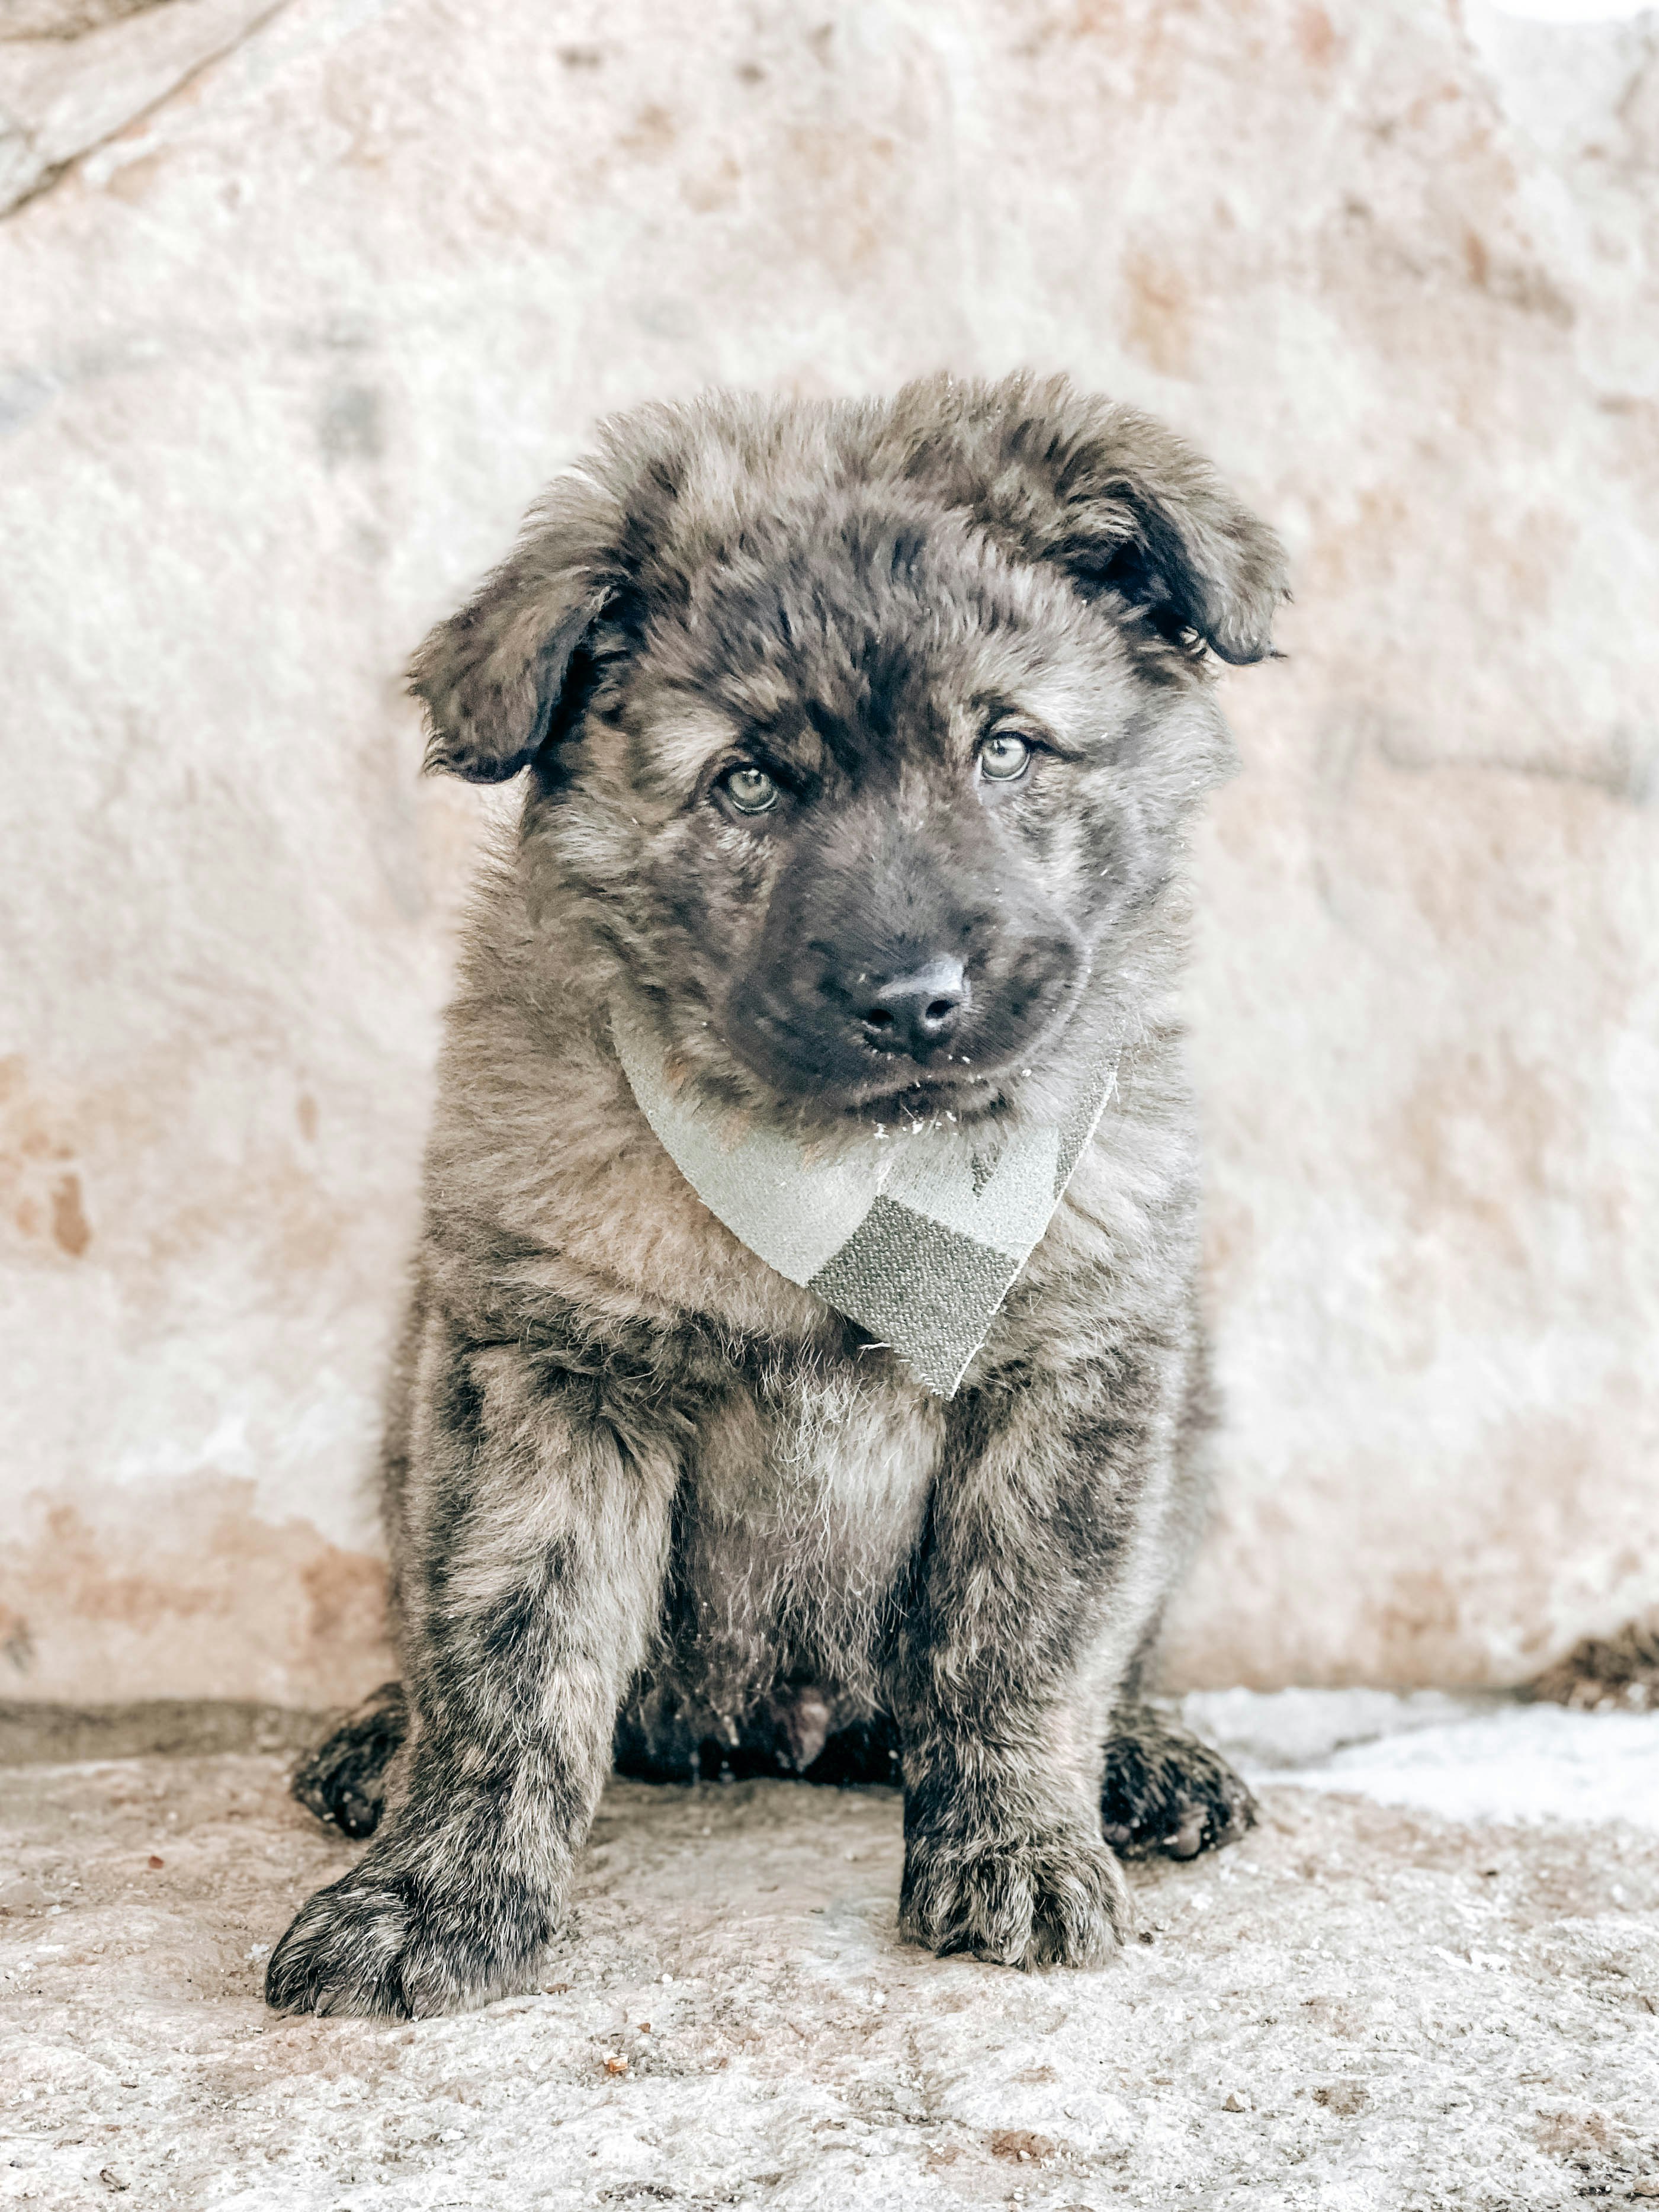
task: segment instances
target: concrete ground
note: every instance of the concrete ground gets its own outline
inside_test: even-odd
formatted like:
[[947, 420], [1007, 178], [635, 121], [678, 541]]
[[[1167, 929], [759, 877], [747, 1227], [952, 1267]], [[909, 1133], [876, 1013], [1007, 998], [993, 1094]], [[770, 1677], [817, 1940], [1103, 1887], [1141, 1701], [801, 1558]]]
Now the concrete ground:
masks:
[[[1471, 1711], [1385, 1698], [1380, 1710], [1229, 1695], [1206, 1717], [1255, 1768], [1264, 1817], [1246, 1842], [1216, 1858], [1135, 1869], [1140, 1935], [1103, 1971], [1030, 1976], [921, 1954], [895, 1940], [901, 1808], [895, 1795], [762, 1783], [677, 1790], [613, 1784], [586, 1858], [576, 1911], [536, 1995], [420, 2026], [272, 2018], [258, 1997], [263, 1960], [293, 1908], [356, 1855], [287, 1800], [283, 1758], [255, 1753], [119, 1759], [0, 1773], [0, 2203], [166, 2205], [353, 2212], [442, 2207], [911, 2208], [1333, 2208], [1333, 2212], [1498, 2212], [1659, 2197], [1659, 1717]], [[1565, 1766], [1578, 1775], [1566, 1816], [1526, 1822], [1492, 1815], [1540, 1800]], [[1599, 1818], [1596, 1776], [1614, 1776], [1620, 1820]]]

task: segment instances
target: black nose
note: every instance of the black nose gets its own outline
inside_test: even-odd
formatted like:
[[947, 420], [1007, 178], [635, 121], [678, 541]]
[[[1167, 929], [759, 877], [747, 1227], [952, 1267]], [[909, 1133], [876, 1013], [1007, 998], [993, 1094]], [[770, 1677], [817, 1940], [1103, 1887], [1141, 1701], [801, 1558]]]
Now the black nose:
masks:
[[943, 957], [910, 972], [883, 982], [866, 997], [859, 1018], [866, 1040], [882, 1049], [921, 1058], [951, 1036], [970, 1000], [970, 987], [961, 961]]

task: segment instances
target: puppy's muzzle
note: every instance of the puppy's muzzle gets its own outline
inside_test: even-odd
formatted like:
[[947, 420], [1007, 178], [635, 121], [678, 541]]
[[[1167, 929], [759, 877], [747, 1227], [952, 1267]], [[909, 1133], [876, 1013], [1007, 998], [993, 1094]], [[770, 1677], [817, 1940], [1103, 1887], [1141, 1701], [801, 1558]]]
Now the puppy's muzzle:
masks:
[[969, 1012], [973, 988], [961, 960], [942, 957], [889, 979], [855, 996], [864, 999], [857, 1019], [866, 1043], [884, 1054], [923, 1061], [951, 1041]]

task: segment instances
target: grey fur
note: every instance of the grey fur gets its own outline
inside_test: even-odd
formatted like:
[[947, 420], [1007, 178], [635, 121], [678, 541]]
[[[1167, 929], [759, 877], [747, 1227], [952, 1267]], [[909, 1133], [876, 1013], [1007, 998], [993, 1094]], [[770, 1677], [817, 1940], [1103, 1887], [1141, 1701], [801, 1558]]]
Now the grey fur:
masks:
[[[1128, 1918], [1118, 1850], [1201, 1849], [1249, 1821], [1249, 1795], [1213, 1754], [1159, 1723], [1139, 1700], [1160, 1613], [1197, 1524], [1208, 1402], [1194, 1289], [1198, 1162], [1176, 1001], [1187, 929], [1179, 853], [1188, 817], [1231, 757], [1207, 658], [1261, 659], [1284, 579], [1279, 548], [1182, 441], [1144, 416], [1052, 382], [934, 380], [877, 403], [777, 403], [723, 395], [624, 417], [536, 512], [517, 550], [415, 659], [436, 765], [483, 781], [532, 771], [516, 837], [484, 874], [447, 1030], [416, 1283], [386, 1453], [386, 1506], [408, 1716], [385, 1693], [307, 1768], [307, 1801], [376, 1836], [359, 1867], [306, 1905], [271, 1958], [267, 1994], [283, 2008], [423, 2014], [531, 1985], [609, 1766], [690, 1776], [714, 1759], [843, 1778], [903, 1773], [908, 1840], [901, 1925], [915, 1941], [1024, 1966], [1100, 1957]], [[931, 1397], [850, 1322], [764, 1266], [701, 1206], [644, 1124], [615, 1055], [608, 1012], [621, 993], [659, 1028], [678, 1082], [739, 1129], [761, 1120], [826, 1152], [882, 1116], [942, 1115], [940, 1139], [983, 1152], [1032, 1116], [1055, 1117], [1080, 1057], [1122, 1048], [1116, 1096], [954, 1401]], [[848, 997], [859, 960], [897, 959], [945, 933], [965, 946], [974, 1065], [896, 1058]], [[1036, 747], [1018, 787], [988, 785], [984, 730], [1012, 714]], [[758, 757], [787, 795], [763, 821], [732, 811], [730, 767]]]

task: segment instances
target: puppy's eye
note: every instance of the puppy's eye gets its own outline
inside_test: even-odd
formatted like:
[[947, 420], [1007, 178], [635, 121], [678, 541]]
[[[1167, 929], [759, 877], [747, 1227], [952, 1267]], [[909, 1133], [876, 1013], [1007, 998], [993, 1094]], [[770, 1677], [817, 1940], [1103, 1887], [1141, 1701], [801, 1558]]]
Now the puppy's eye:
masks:
[[723, 787], [734, 806], [746, 814], [761, 814], [771, 809], [778, 801], [779, 789], [773, 779], [762, 769], [752, 765], [744, 765], [732, 769], [723, 779]]
[[1026, 773], [1033, 749], [1027, 739], [1012, 732], [999, 732], [988, 736], [978, 747], [981, 775], [989, 781], [1016, 781]]

